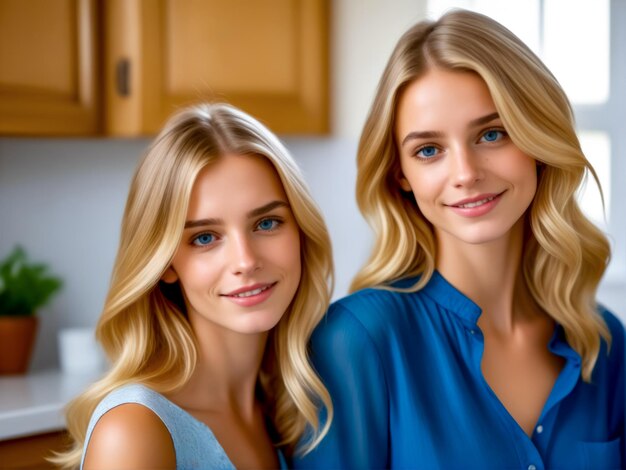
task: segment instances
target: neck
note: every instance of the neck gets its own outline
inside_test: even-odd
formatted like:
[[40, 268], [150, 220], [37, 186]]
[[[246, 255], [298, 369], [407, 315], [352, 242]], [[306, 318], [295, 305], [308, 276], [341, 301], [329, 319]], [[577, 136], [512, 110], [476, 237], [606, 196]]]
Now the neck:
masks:
[[482, 312], [479, 322], [480, 327], [506, 333], [513, 331], [519, 321], [523, 321], [538, 311], [529, 292], [522, 274], [521, 264], [523, 247], [523, 220], [519, 220], [505, 236], [485, 244], [475, 245], [466, 244], [443, 233], [437, 233], [437, 269], [448, 281], [477, 304], [481, 308]]
[[267, 340], [268, 333], [252, 334], [242, 334], [227, 330], [201, 319], [192, 318], [191, 322], [198, 346], [198, 357], [196, 367], [190, 379], [176, 395], [175, 399], [183, 408], [196, 409], [224, 410], [229, 409], [245, 417], [252, 417], [257, 406], [256, 389], [258, 376], [263, 359]]

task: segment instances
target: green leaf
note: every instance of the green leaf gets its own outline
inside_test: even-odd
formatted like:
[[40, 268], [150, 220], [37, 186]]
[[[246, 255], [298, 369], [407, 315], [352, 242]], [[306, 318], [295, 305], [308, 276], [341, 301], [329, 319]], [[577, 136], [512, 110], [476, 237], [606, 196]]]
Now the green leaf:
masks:
[[48, 266], [44, 264], [30, 264], [24, 249], [18, 245], [4, 260], [0, 261], [0, 316], [23, 316], [34, 315], [37, 309], [47, 304], [54, 294], [62, 288], [62, 279], [48, 273]]

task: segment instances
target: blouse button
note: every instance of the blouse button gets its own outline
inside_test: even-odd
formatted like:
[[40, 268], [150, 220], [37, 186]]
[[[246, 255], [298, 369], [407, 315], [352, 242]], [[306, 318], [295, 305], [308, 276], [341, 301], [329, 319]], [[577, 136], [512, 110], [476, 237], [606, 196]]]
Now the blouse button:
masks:
[[532, 464], [528, 466], [528, 470], [536, 470], [536, 466]]
[[543, 431], [543, 427], [542, 425], [538, 425], [536, 428], [536, 432], [539, 434], [541, 434]]

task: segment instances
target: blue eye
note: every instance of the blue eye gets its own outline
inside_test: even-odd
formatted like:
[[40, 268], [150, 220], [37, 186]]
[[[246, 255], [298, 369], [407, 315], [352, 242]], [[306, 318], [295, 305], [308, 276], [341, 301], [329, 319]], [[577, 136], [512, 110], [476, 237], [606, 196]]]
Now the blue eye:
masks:
[[261, 231], [271, 231], [277, 229], [278, 227], [282, 222], [277, 219], [273, 218], [265, 218], [260, 221], [257, 225], [257, 229]]
[[193, 245], [200, 246], [205, 246], [209, 245], [214, 242], [216, 238], [213, 234], [208, 233], [204, 233], [195, 237], [192, 241]]
[[483, 135], [482, 134], [481, 141], [491, 142], [495, 142], [501, 139], [505, 134], [504, 132], [500, 130], [499, 130], [494, 129], [486, 131]]
[[426, 146], [419, 148], [415, 155], [418, 157], [427, 159], [435, 156], [438, 154], [438, 150], [435, 146], [429, 145], [430, 146]]

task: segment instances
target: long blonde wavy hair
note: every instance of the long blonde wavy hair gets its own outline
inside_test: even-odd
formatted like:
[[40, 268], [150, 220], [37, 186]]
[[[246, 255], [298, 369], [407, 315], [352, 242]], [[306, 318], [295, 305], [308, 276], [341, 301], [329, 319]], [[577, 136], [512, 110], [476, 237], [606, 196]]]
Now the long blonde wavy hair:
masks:
[[329, 394], [309, 363], [306, 347], [311, 333], [326, 311], [332, 290], [333, 270], [330, 239], [319, 209], [314, 202], [297, 166], [279, 140], [259, 122], [235, 108], [225, 104], [202, 104], [185, 109], [170, 119], [142, 159], [132, 180], [123, 218], [120, 241], [109, 290], [96, 334], [112, 364], [110, 372], [67, 406], [67, 426], [74, 443], [72, 449], [53, 460], [65, 467], [75, 467], [80, 463], [88, 422], [97, 404], [111, 391], [127, 383], [143, 383], [162, 393], [174, 391], [186, 383], [194, 370], [197, 355], [196, 344], [178, 288], [172, 289], [160, 280], [180, 244], [193, 185], [200, 170], [226, 154], [263, 156], [272, 163], [278, 173], [300, 231], [302, 270], [301, 280], [293, 301], [276, 327], [271, 331], [259, 379], [264, 405], [279, 437], [276, 443], [289, 454], [295, 453], [296, 444], [310, 425], [315, 431], [297, 453], [306, 453], [317, 445], [329, 428], [330, 418], [320, 430], [317, 407], [324, 406], [332, 420], [332, 406]]
[[436, 21], [424, 21], [416, 24], [401, 37], [385, 68], [359, 142], [357, 161], [358, 169], [356, 191], [359, 208], [376, 233], [372, 255], [352, 282], [351, 290], [372, 287], [389, 288], [389, 282], [398, 278], [421, 276], [412, 290], [419, 290], [429, 281], [435, 269], [436, 245], [432, 227], [420, 212], [414, 199], [403, 192], [398, 183], [401, 173], [398, 150], [393, 133], [398, 99], [405, 88], [433, 67], [455, 71], [469, 71], [478, 74], [486, 83], [505, 128], [517, 147], [540, 162], [536, 195], [526, 215], [527, 234], [523, 251], [522, 271], [533, 298], [553, 319], [563, 326], [568, 342], [583, 357], [582, 377], [589, 382], [600, 349], [601, 337], [610, 343], [610, 334], [596, 307], [595, 298], [597, 287], [609, 260], [610, 250], [606, 237], [581, 212], [575, 196], [587, 172], [599, 183], [596, 173], [582, 152], [575, 130], [571, 106], [558, 82], [536, 55], [509, 30], [487, 16], [463, 10], [452, 10]]

